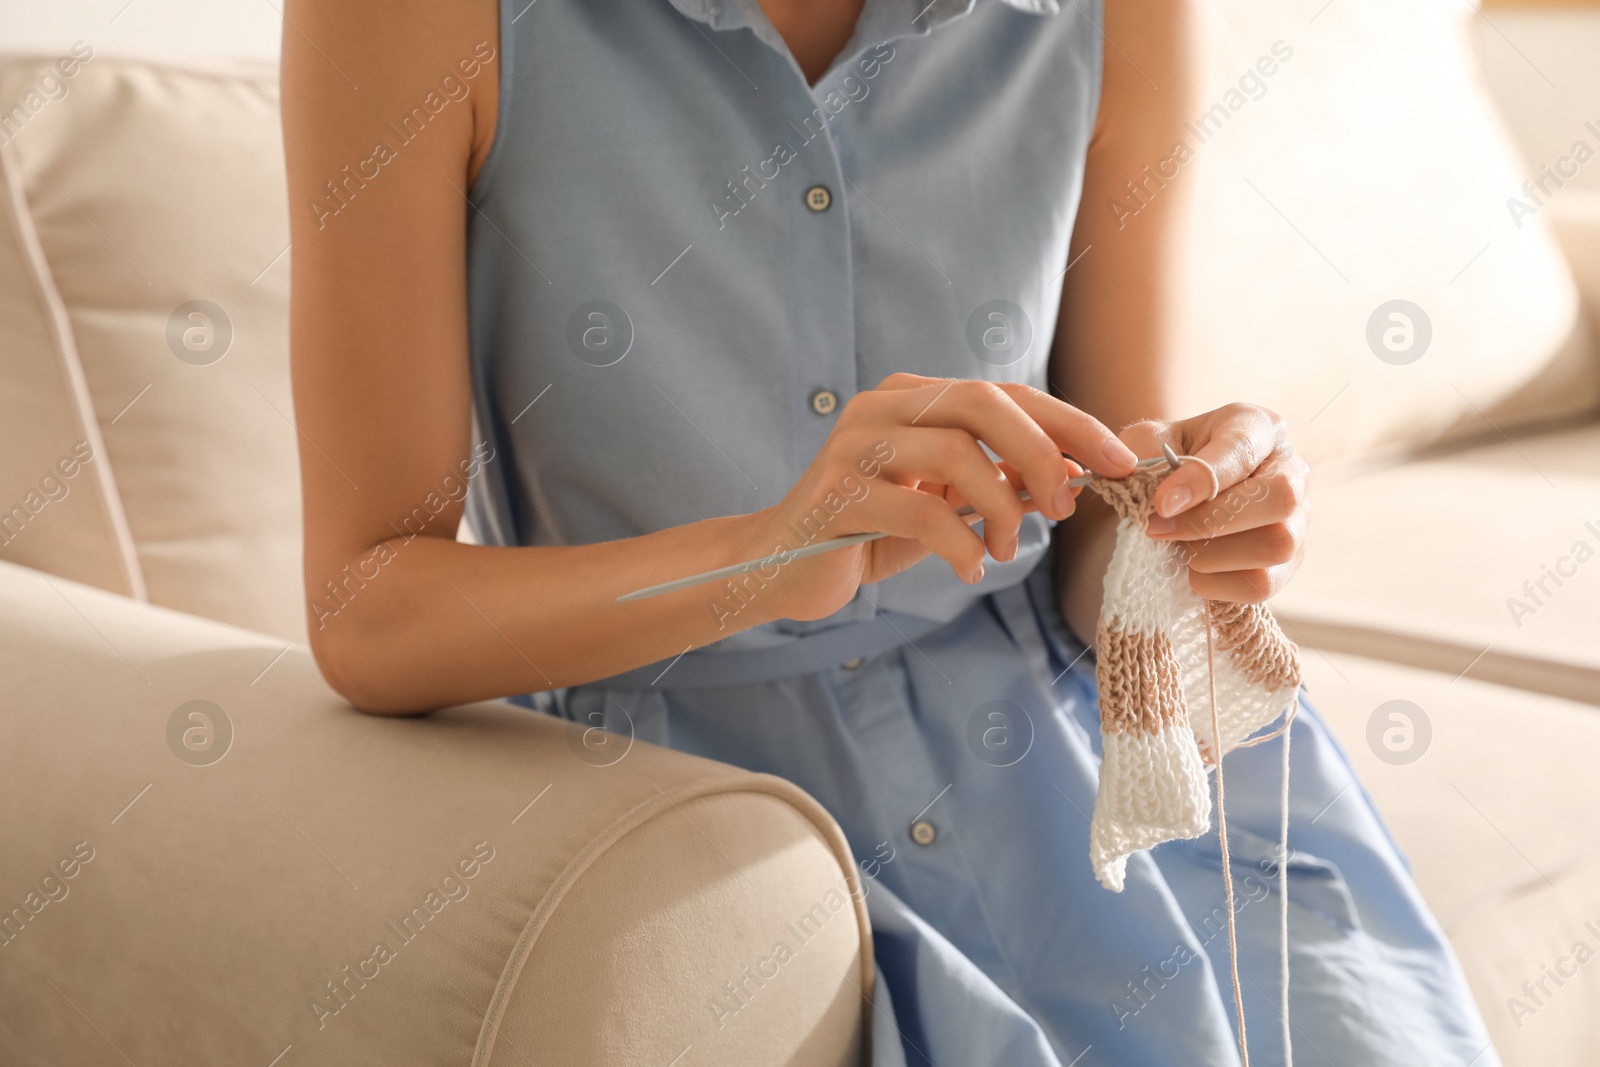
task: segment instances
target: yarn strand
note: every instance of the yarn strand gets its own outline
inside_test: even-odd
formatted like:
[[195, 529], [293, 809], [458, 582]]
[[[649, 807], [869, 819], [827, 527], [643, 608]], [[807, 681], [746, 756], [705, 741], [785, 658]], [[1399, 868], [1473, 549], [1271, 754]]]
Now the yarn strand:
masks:
[[[1297, 696], [1295, 703], [1288, 711], [1283, 725], [1269, 733], [1235, 744], [1229, 751], [1256, 746], [1286, 735], [1295, 717], [1299, 705]], [[1284, 844], [1286, 848], [1286, 840]]]
[[1208, 681], [1212, 727], [1212, 737], [1218, 741], [1215, 757], [1218, 831], [1228, 920], [1228, 936], [1232, 985], [1237, 1017], [1239, 1047], [1242, 1067], [1249, 1067], [1248, 1050], [1239, 971], [1234, 892], [1226, 822], [1224, 794], [1223, 755], [1220, 742], [1221, 732], [1216, 691], [1211, 608], [1208, 601], [1204, 608]]
[[[1114, 893], [1123, 890], [1127, 858], [1166, 841], [1197, 838], [1208, 831], [1214, 805], [1228, 918], [1227, 938], [1240, 1067], [1249, 1067], [1248, 1037], [1239, 960], [1238, 917], [1225, 803], [1224, 753], [1283, 738], [1278, 849], [1280, 1000], [1285, 1067], [1292, 1067], [1288, 886], [1290, 773], [1289, 738], [1299, 705], [1301, 674], [1298, 652], [1263, 605], [1214, 601], [1196, 594], [1167, 564], [1179, 558], [1175, 549], [1147, 536], [1153, 496], [1162, 474], [1139, 470], [1125, 479], [1094, 478], [1088, 483], [1120, 516], [1117, 541], [1107, 572], [1096, 642], [1103, 754], [1090, 833], [1090, 862], [1099, 882]], [[1186, 462], [1209, 464], [1167, 450], [1166, 460], [1174, 469]], [[1216, 767], [1215, 802], [1211, 802], [1207, 765]], [[1209, 695], [1209, 723], [1198, 706]]]

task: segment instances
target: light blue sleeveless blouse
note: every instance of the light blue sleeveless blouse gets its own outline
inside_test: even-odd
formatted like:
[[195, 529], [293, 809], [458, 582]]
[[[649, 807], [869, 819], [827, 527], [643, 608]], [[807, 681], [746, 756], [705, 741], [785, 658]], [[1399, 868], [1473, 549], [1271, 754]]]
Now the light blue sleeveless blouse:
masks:
[[[501, 0], [501, 105], [494, 145], [472, 191], [467, 239], [471, 354], [477, 433], [496, 450], [471, 484], [467, 518], [483, 544], [556, 546], [621, 538], [776, 503], [816, 454], [846, 400], [897, 370], [1043, 386], [1101, 78], [1100, 8], [1090, 0], [870, 0], [834, 67], [812, 89], [754, 0]], [[757, 627], [673, 661], [520, 701], [596, 727], [790, 778], [838, 819], [863, 869], [877, 965], [870, 1050], [876, 1066], [1075, 1067], [1236, 1064], [1218, 848], [1211, 836], [1132, 856], [1126, 891], [1112, 895], [1094, 881], [1086, 854], [1100, 758], [1097, 699], [1087, 653], [1063, 627], [1051, 588], [1046, 521], [1027, 520], [1017, 558], [968, 588], [937, 558], [867, 590], [831, 619]], [[1293, 1048], [1301, 1063], [1497, 1065], [1455, 960], [1365, 792], [1313, 709], [1305, 705], [1292, 728], [1289, 896]], [[1228, 807], [1251, 1050], [1257, 1067], [1285, 1062], [1278, 998], [1278, 805], [1282, 740], [1228, 756]], [[717, 976], [685, 976], [705, 987], [705, 1023], [742, 1025]], [[573, 754], [602, 768], [615, 757], [577, 745]]]
[[[802, 474], [850, 397], [896, 372], [1046, 384], [1046, 369], [1100, 81], [1098, 11], [1081, 3], [1059, 14], [1055, 0], [871, 0], [833, 67], [812, 90], [754, 0], [586, 0], [522, 7], [501, 43], [502, 103], [496, 140], [473, 189], [469, 237], [471, 338], [479, 430], [497, 454], [469, 501], [471, 525], [487, 543], [545, 545], [610, 540], [773, 505]], [[934, 558], [875, 589], [872, 600], [902, 626], [948, 621], [985, 594], [1021, 581], [1045, 553], [1049, 525], [1035, 513], [1025, 523], [1016, 560], [990, 565], [980, 586], [963, 585]], [[800, 636], [874, 618], [865, 596], [828, 620], [748, 630], [700, 656], [789, 644]]]

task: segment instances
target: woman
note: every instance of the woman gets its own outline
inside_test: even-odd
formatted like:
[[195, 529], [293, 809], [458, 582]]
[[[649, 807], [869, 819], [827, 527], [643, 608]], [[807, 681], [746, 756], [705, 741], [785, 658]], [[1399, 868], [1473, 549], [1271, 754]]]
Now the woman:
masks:
[[[1175, 307], [1185, 182], [1148, 180], [1195, 111], [1192, 4], [1047, 0], [557, 0], [385, 5], [381, 12], [310, 0], [289, 5], [282, 79], [294, 240], [293, 353], [305, 496], [307, 578], [315, 655], [329, 681], [362, 710], [389, 715], [516, 693], [529, 705], [795, 780], [828, 807], [877, 876], [869, 896], [879, 968], [873, 1052], [881, 1064], [1235, 1063], [1219, 862], [1213, 840], [1175, 843], [1136, 857], [1121, 895], [1096, 886], [1085, 858], [1098, 761], [1098, 718], [1084, 641], [1092, 636], [1113, 527], [1106, 509], [1065, 484], [1084, 467], [1117, 478], [1166, 442], [1210, 461], [1230, 506], [1218, 510], [1206, 469], [1189, 463], [1162, 482], [1150, 533], [1186, 543], [1190, 585], [1209, 598], [1257, 602], [1284, 586], [1302, 552], [1305, 472], [1277, 415], [1246, 403], [1178, 419], [1165, 390], [1183, 346]], [[1309, 708], [1293, 723], [1290, 869], [1293, 1045], [1303, 1059], [1368, 1064], [1494, 1062], [1454, 959], [1343, 756]], [[1269, 743], [1228, 762], [1245, 1006], [1256, 1064], [1283, 1062], [1276, 949], [1275, 858], [1280, 749]], [[812, 541], [874, 529], [893, 537], [783, 566], [759, 580], [618, 603], [628, 591]], [[384, 572], [343, 602], [325, 592], [351, 562], [376, 558]], [[480, 546], [456, 543], [461, 473], [475, 475], [465, 509]], [[1128, 211], [1126, 182], [1146, 182], [1137, 214]], [[970, 502], [982, 534], [955, 514]]]

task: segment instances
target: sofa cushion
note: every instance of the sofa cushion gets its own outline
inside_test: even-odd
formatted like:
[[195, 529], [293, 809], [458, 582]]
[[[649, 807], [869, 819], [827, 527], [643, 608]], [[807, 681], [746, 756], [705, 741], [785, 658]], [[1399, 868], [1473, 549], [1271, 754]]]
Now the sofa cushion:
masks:
[[[1575, 276], [1591, 323], [1600, 323], [1600, 166], [1593, 161], [1600, 152], [1600, 65], [1594, 61], [1600, 50], [1600, 8], [1539, 6], [1524, 10], [1501, 10], [1492, 19], [1475, 19], [1475, 39], [1484, 79], [1520, 150], [1523, 174], [1530, 180], [1544, 180], [1545, 188], [1537, 193], [1539, 217], [1548, 219]], [[1507, 190], [1525, 203], [1532, 203], [1529, 190]]]
[[[1584, 139], [1595, 149], [1595, 134], [1584, 126], [1600, 117], [1600, 66], [1593, 61], [1600, 46], [1600, 9], [1584, 4], [1501, 4], [1492, 18], [1473, 18], [1470, 24], [1483, 79], [1520, 150], [1529, 176], [1537, 176], [1540, 164], [1552, 164], [1572, 150], [1575, 139]], [[1555, 195], [1547, 201], [1552, 207], [1566, 200], [1575, 187], [1600, 190], [1600, 173], [1594, 173], [1592, 157], [1573, 170], [1572, 161], [1563, 166], [1562, 186], [1546, 185]]]
[[[874, 968], [861, 884], [842, 834], [821, 807], [790, 783], [608, 734], [604, 746], [575, 724], [505, 704], [484, 703], [406, 719], [361, 716], [328, 690], [308, 653], [261, 636], [0, 562], [0, 672], [8, 688], [0, 719], [0, 808], [17, 815], [0, 823], [0, 1059], [7, 1063], [123, 1063], [108, 1043], [133, 1063], [524, 1065], [666, 1065], [693, 1044], [692, 1064], [856, 1065], [865, 1056]], [[820, 902], [827, 914], [803, 945], [785, 929]], [[741, 1005], [724, 983], [748, 985], [746, 967], [766, 982]], [[787, 940], [793, 956], [773, 962], [776, 941]]]
[[[1516, 225], [1505, 204], [1526, 176], [1483, 89], [1463, 31], [1475, 9], [1423, 0], [1350, 0], [1314, 13], [1268, 0], [1232, 0], [1206, 7], [1209, 72], [1201, 87], [1203, 108], [1185, 136], [1193, 155], [1171, 181], [1193, 183], [1195, 222], [1191, 292], [1194, 319], [1182, 371], [1181, 407], [1200, 411], [1237, 399], [1263, 403], [1288, 417], [1299, 450], [1317, 464], [1349, 460], [1478, 431], [1483, 411], [1505, 428], [1595, 409], [1600, 400], [1600, 369], [1569, 272], [1547, 232], [1544, 212]], [[1418, 306], [1432, 327], [1427, 349], [1389, 352], [1382, 336], [1403, 347], [1405, 325], [1379, 309], [1398, 299]], [[1412, 314], [1413, 346], [1422, 322]]]
[[[1384, 663], [1306, 649], [1304, 659], [1310, 697], [1339, 740], [1412, 866], [1418, 884], [1458, 954], [1505, 1067], [1581, 1067], [1600, 1061], [1600, 983], [1591, 972], [1600, 964], [1600, 847], [1595, 840], [1593, 812], [1600, 806], [1600, 715], [1588, 705]], [[1429, 721], [1430, 741], [1414, 728], [1409, 740], [1419, 758], [1403, 764], [1383, 742], [1369, 743], [1369, 729], [1376, 716], [1381, 731], [1405, 726], [1381, 706], [1400, 699], [1414, 704]], [[1358, 792], [1329, 797], [1330, 805], [1359, 802]]]
[[1291, 636], [1327, 648], [1373, 656], [1600, 704], [1600, 423], [1578, 427], [1504, 440], [1314, 487], [1304, 566], [1275, 603]]
[[[104, 443], [74, 345], [72, 329], [32, 223], [26, 191], [12, 145], [35, 115], [29, 107], [61, 106], [42, 86], [31, 96], [16, 93], [0, 68], [5, 99], [18, 101], [13, 111], [0, 113], [0, 349], [5, 355], [0, 361], [0, 557], [141, 598], [145, 595], [132, 541], [110, 469], [104, 459]], [[58, 68], [51, 73], [51, 87], [68, 85]], [[67, 56], [66, 69], [78, 70], [76, 58]]]
[[39, 107], [1, 127], [0, 162], [9, 196], [0, 208], [0, 342], [7, 353], [0, 376], [0, 506], [9, 507], [79, 440], [95, 455], [63, 501], [46, 505], [0, 556], [179, 609], [297, 640], [304, 638], [297, 455], [287, 360], [288, 237], [275, 70], [258, 65], [229, 72], [186, 70], [90, 54], [67, 79], [55, 56], [0, 60], [0, 101], [34, 101]]
[[[1562, 199], [1550, 202], [1549, 211], [1552, 228], [1561, 245], [1578, 285], [1590, 323], [1600, 323], [1600, 189], [1574, 189], [1567, 190]], [[1595, 135], [1595, 150], [1600, 153], [1600, 135]], [[1600, 47], [1600, 32], [1596, 32], [1597, 47]], [[1600, 115], [1600, 100], [1595, 111]]]

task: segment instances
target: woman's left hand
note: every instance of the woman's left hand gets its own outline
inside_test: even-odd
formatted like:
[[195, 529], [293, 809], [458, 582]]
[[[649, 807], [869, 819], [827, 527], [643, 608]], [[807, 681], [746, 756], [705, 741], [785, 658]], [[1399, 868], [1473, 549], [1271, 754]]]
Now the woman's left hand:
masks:
[[1205, 459], [1216, 470], [1217, 487], [1203, 465], [1189, 462], [1167, 475], [1157, 487], [1146, 532], [1154, 539], [1181, 543], [1194, 592], [1207, 598], [1242, 603], [1262, 602], [1284, 588], [1301, 562], [1308, 507], [1305, 493], [1309, 469], [1288, 443], [1285, 421], [1271, 410], [1247, 404], [1231, 404], [1202, 415], [1175, 422], [1144, 421], [1128, 426], [1119, 436], [1140, 456], [1161, 455], [1161, 444], [1169, 443], [1177, 453]]

